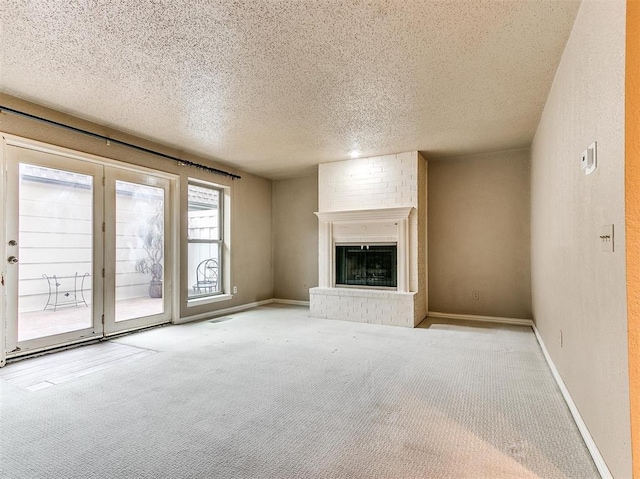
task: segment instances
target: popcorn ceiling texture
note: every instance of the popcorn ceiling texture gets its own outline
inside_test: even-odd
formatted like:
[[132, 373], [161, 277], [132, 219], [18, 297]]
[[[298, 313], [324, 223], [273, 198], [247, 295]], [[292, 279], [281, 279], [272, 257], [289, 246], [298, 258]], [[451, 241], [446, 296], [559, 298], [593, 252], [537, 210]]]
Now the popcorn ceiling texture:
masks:
[[293, 175], [318, 163], [345, 159], [347, 151], [357, 145], [366, 157], [401, 151], [425, 151], [432, 156], [448, 156], [529, 146], [580, 2], [574, 1], [491, 1], [469, 0], [464, 2], [406, 1], [204, 1], [178, 2], [165, 0], [60, 2], [52, 0], [4, 0], [0, 9], [0, 91], [249, 171], [274, 178]]

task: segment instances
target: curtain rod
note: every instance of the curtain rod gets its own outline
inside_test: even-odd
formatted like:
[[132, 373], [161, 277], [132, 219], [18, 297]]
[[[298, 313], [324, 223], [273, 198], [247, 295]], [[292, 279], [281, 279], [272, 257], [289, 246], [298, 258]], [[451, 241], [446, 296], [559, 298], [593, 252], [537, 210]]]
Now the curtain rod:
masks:
[[105, 141], [109, 144], [113, 143], [140, 151], [158, 156], [175, 161], [181, 166], [188, 166], [200, 169], [212, 173], [222, 175], [240, 180], [241, 176], [222, 170], [179, 158], [129, 143], [108, 137], [62, 123], [41, 117], [0, 105], [0, 113], [3, 112], [9, 113], [56, 126], [88, 136]]

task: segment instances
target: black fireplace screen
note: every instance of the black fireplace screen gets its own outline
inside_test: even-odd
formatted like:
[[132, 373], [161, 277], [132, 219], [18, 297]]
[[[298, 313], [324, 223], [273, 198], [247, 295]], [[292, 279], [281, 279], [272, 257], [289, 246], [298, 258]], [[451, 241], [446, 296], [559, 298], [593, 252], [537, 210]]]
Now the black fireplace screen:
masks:
[[379, 287], [397, 287], [397, 245], [336, 245], [336, 285], [345, 285]]

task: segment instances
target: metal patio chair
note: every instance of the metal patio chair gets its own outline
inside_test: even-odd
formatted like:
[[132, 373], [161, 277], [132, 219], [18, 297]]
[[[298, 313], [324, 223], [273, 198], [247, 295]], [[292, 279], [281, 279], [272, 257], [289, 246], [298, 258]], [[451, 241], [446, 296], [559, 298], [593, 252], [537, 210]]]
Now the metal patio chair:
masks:
[[196, 269], [196, 283], [193, 287], [194, 292], [199, 294], [215, 292], [219, 290], [219, 269], [218, 260], [209, 258], [199, 263]]

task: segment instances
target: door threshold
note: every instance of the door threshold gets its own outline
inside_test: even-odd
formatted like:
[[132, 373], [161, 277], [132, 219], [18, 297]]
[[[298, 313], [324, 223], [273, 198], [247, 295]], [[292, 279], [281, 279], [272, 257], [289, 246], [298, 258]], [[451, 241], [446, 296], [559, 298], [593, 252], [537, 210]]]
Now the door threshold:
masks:
[[38, 348], [23, 350], [19, 349], [6, 354], [6, 364], [16, 362], [21, 360], [40, 356], [51, 353], [76, 348], [88, 344], [94, 344], [103, 340], [103, 336], [92, 336], [75, 340], [52, 346], [45, 346]]
[[53, 346], [47, 346], [35, 349], [14, 351], [6, 354], [6, 364], [17, 362], [22, 360], [41, 356], [62, 351], [73, 349], [80, 347], [114, 339], [132, 334], [165, 326], [172, 324], [168, 322], [118, 332], [112, 333], [107, 336], [95, 336], [83, 338]]

